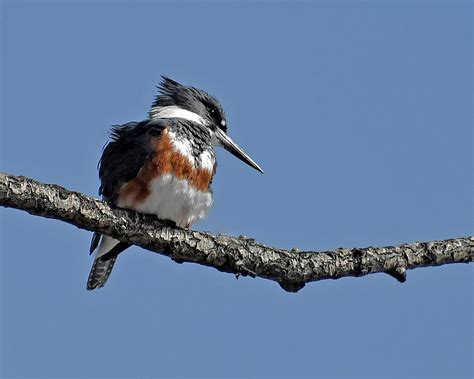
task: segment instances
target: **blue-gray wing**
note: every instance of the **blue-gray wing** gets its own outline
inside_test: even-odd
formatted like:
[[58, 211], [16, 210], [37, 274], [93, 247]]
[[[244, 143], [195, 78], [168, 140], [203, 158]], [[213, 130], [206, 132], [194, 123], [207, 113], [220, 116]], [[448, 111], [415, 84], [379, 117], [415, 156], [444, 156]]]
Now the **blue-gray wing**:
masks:
[[119, 126], [113, 127], [111, 134], [112, 139], [105, 147], [101, 158], [99, 162], [99, 175], [101, 182], [99, 193], [106, 200], [112, 204], [116, 205], [118, 193], [122, 185], [130, 181], [136, 177], [141, 168], [145, 165], [147, 161], [153, 158], [154, 151], [151, 144], [151, 137], [159, 135], [165, 127], [165, 120], [159, 120], [153, 121], [147, 120], [140, 122], [132, 122]]
[[[136, 177], [141, 168], [145, 165], [148, 160], [153, 158], [154, 151], [151, 145], [151, 137], [159, 136], [166, 126], [166, 120], [146, 120], [139, 122], [132, 122], [122, 125], [113, 127], [111, 133], [111, 141], [105, 146], [98, 165], [101, 184], [99, 188], [99, 194], [112, 205], [116, 205], [119, 191], [122, 185], [130, 181]], [[101, 235], [98, 233], [94, 233], [90, 247], [91, 254], [96, 249], [100, 241]]]

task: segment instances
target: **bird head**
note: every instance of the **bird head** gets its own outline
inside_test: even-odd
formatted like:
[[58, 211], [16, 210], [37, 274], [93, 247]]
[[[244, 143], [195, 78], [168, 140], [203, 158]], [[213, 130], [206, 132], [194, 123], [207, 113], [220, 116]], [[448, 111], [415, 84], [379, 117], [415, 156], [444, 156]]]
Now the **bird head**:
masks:
[[247, 164], [262, 173], [263, 171], [258, 164], [253, 161], [230, 137], [227, 132], [227, 123], [225, 113], [221, 105], [218, 100], [204, 91], [190, 86], [183, 85], [167, 77], [162, 76], [162, 81], [159, 85], [160, 94], [156, 98], [149, 113], [150, 119], [163, 118], [183, 118], [199, 124], [207, 128], [210, 133], [212, 145], [222, 147]]

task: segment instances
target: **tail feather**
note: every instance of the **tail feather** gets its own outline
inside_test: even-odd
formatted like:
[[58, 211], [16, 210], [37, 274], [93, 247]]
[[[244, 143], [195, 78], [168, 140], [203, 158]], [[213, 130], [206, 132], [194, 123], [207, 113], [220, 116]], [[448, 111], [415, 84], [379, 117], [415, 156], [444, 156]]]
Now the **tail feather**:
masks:
[[102, 236], [100, 233], [94, 232], [93, 237], [92, 235], [91, 243], [89, 251], [90, 255], [91, 254], [95, 251], [98, 246]]
[[87, 290], [92, 290], [103, 287], [111, 273], [115, 263], [117, 257], [114, 257], [108, 260], [104, 261], [103, 262], [100, 257], [95, 259], [90, 272], [87, 283]]
[[91, 243], [90, 252], [95, 254], [95, 259], [88, 278], [87, 285], [87, 290], [92, 290], [103, 287], [111, 273], [118, 255], [119, 254], [131, 245], [119, 241], [105, 235], [101, 235], [98, 233], [94, 233]]

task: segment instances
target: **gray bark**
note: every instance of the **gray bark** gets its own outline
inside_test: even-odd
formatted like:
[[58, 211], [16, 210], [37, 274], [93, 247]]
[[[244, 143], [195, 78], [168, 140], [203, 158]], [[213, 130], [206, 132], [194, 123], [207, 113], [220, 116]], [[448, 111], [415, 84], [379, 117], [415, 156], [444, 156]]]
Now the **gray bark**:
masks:
[[256, 242], [252, 238], [217, 235], [179, 228], [152, 216], [121, 209], [114, 209], [104, 202], [77, 192], [73, 192], [56, 185], [41, 183], [25, 177], [0, 173], [0, 205], [23, 210], [31, 214], [60, 220], [90, 231], [95, 231], [109, 235], [124, 242], [140, 246], [148, 250], [165, 255], [177, 262], [193, 262], [238, 275], [264, 278], [278, 282], [283, 289], [295, 293], [308, 282], [326, 279], [335, 279], [348, 276], [362, 276], [373, 273], [387, 273], [403, 283], [406, 278], [406, 270], [422, 267], [443, 265], [453, 263], [468, 263], [474, 260], [474, 236], [438, 241], [409, 243], [397, 246], [356, 248], [340, 248], [325, 252], [287, 250], [266, 246]]

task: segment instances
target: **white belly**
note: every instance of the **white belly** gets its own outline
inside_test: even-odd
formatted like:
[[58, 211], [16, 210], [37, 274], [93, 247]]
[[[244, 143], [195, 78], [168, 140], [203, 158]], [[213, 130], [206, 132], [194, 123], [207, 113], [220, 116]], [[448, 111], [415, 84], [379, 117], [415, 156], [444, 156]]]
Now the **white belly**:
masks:
[[[204, 218], [211, 207], [213, 203], [212, 193], [200, 191], [190, 185], [188, 181], [179, 179], [169, 174], [153, 179], [149, 186], [150, 193], [146, 200], [132, 207], [127, 204], [127, 208], [131, 208], [142, 213], [154, 214], [159, 218], [174, 221], [179, 227], [187, 227]], [[120, 201], [118, 206], [121, 206]]]
[[[200, 191], [189, 185], [188, 180], [181, 180], [169, 174], [153, 180], [150, 184], [150, 194], [145, 201], [137, 205], [121, 204], [119, 200], [118, 206], [133, 209], [142, 213], [155, 214], [158, 218], [163, 219], [171, 220], [181, 227], [187, 227], [204, 218], [211, 207], [213, 203], [212, 193]], [[96, 257], [100, 257], [112, 249], [119, 241], [107, 236], [103, 235], [98, 246], [95, 251]]]

